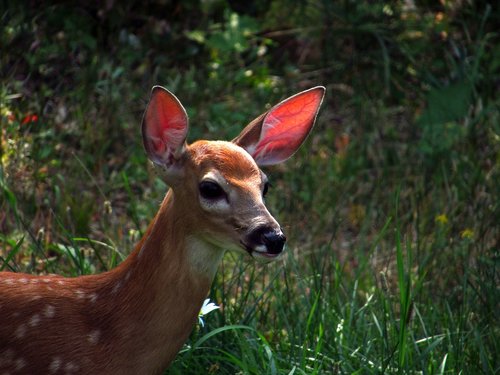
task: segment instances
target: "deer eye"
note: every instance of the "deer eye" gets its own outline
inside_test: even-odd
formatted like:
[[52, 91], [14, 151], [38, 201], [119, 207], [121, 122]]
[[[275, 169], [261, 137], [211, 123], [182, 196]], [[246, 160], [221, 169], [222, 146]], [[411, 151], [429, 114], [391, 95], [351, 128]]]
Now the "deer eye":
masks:
[[222, 189], [220, 185], [212, 181], [202, 181], [199, 185], [199, 191], [202, 198], [209, 200], [213, 200], [222, 198], [226, 196], [226, 192]]
[[263, 189], [263, 193], [261, 194], [265, 197], [266, 196], [269, 189], [270, 184], [268, 183], [270, 182], [265, 182]]

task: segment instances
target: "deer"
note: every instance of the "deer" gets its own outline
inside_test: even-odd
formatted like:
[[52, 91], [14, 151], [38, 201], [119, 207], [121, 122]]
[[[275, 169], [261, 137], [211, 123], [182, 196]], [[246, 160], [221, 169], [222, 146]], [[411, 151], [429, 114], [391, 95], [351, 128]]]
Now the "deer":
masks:
[[114, 269], [98, 274], [69, 277], [57, 275], [35, 275], [12, 272], [0, 272], [0, 374], [160, 374], [169, 366], [187, 340], [196, 323], [201, 306], [207, 295], [224, 252], [231, 251], [249, 255], [257, 261], [270, 262], [282, 257], [286, 240], [282, 228], [266, 207], [265, 198], [269, 185], [268, 178], [259, 167], [282, 163], [293, 155], [305, 140], [314, 125], [325, 91], [325, 87], [318, 86], [299, 93], [277, 104], [248, 124], [233, 141], [200, 140], [187, 145], [188, 119], [186, 110], [174, 94], [160, 86], [154, 86], [142, 120], [142, 139], [145, 152], [169, 188], [156, 214], [130, 255]]

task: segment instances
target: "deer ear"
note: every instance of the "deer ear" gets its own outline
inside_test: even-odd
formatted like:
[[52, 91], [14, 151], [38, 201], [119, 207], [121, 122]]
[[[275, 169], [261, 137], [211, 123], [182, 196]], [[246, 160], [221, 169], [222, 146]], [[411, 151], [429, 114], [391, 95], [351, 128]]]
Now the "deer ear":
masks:
[[324, 87], [318, 86], [297, 94], [281, 102], [251, 122], [233, 142], [242, 147], [251, 155], [259, 166], [278, 164], [286, 160], [294, 154], [303, 142], [313, 127], [318, 111], [323, 99], [325, 91]]
[[177, 160], [178, 160], [184, 149], [188, 130], [188, 119], [186, 111], [180, 102], [171, 92], [160, 86], [154, 86], [152, 90], [151, 97], [144, 115], [142, 123], [142, 132], [144, 148], [150, 160], [157, 164], [169, 167]]

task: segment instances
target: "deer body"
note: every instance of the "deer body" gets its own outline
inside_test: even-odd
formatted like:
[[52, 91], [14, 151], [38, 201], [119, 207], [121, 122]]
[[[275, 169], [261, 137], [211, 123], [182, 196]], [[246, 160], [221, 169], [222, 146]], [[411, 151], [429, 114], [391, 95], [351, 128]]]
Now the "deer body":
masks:
[[[166, 181], [171, 187], [144, 236], [129, 257], [115, 269], [101, 274], [71, 278], [56, 276], [36, 276], [6, 272], [0, 273], [0, 374], [157, 374], [162, 372], [175, 357], [191, 332], [225, 250], [239, 251], [264, 260], [275, 260], [283, 249], [285, 239], [279, 225], [265, 207], [262, 195], [267, 179], [258, 166], [284, 161], [298, 148], [312, 126], [323, 95], [323, 88], [312, 89], [289, 99], [300, 98], [299, 109], [281, 103], [270, 111], [273, 128], [268, 131], [276, 140], [263, 136], [266, 124], [264, 115], [253, 122], [233, 142], [213, 141], [198, 141], [191, 145], [185, 144], [187, 117], [183, 108], [175, 97], [163, 88], [155, 87], [143, 121], [143, 140], [149, 158], [160, 167]], [[293, 119], [292, 124], [304, 129], [286, 142], [277, 144], [283, 137], [272, 133], [276, 123], [286, 117]], [[293, 133], [288, 123], [285, 132]], [[297, 118], [308, 113], [305, 120]], [[282, 111], [288, 115], [279, 117]]]

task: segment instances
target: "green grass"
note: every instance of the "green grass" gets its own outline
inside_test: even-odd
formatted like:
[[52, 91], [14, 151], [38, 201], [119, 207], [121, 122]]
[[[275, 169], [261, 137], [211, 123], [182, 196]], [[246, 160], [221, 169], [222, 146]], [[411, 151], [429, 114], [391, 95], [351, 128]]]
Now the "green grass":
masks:
[[56, 273], [72, 276], [100, 272], [114, 267], [130, 252], [153, 216], [167, 187], [149, 168], [141, 144], [139, 125], [152, 84], [161, 84], [174, 92], [188, 109], [191, 122], [189, 139], [232, 139], [247, 122], [284, 97], [319, 83], [327, 87], [327, 95], [314, 132], [299, 152], [282, 167], [266, 170], [272, 181], [267, 204], [283, 226], [289, 240], [284, 263], [262, 266], [230, 253], [224, 258], [209, 297], [223, 308], [205, 317], [205, 327], [197, 327], [167, 374], [363, 374], [367, 373], [490, 374], [500, 373], [499, 350], [500, 126], [498, 6], [492, 2], [418, 4], [413, 11], [398, 2], [284, 1], [256, 2], [236, 8], [220, 2], [169, 4], [116, 4], [110, 9], [49, 4], [35, 9], [16, 2], [2, 4], [0, 43], [0, 269], [41, 274]]

